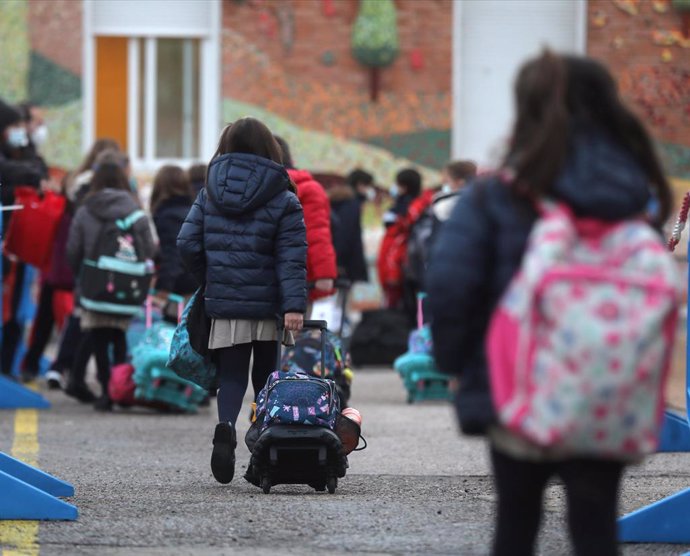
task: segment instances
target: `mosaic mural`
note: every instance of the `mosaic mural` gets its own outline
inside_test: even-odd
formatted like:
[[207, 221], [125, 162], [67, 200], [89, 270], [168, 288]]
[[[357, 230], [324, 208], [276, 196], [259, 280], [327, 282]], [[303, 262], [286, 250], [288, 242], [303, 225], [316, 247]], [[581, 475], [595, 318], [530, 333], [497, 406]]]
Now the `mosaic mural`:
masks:
[[589, 10], [588, 49], [591, 54], [607, 63], [617, 77], [622, 95], [632, 106], [652, 130], [658, 142], [658, 148], [669, 174], [678, 177], [690, 178], [690, 38], [683, 33], [683, 17], [670, 0], [589, 0]]

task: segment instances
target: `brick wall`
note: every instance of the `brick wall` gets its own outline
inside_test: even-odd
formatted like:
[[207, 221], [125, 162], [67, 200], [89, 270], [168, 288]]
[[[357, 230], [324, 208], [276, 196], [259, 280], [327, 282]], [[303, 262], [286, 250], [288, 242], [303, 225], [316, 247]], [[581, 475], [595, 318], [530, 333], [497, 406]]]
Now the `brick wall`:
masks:
[[81, 75], [82, 71], [82, 2], [75, 0], [30, 0], [29, 5], [29, 19], [28, 23], [30, 44], [32, 50], [64, 68], [76, 75]]
[[[369, 101], [369, 71], [354, 59], [350, 52], [350, 37], [358, 6], [357, 0], [332, 0], [333, 16], [326, 16], [327, 0], [288, 0], [273, 2], [223, 0], [223, 97], [259, 105], [304, 127], [322, 130], [337, 136], [362, 138], [415, 132], [429, 128], [446, 130], [450, 128], [451, 41], [452, 0], [396, 0], [401, 54], [392, 66], [382, 71], [380, 101], [374, 104]], [[424, 68], [413, 69], [410, 58], [413, 51], [421, 52]], [[332, 66], [322, 62], [325, 56], [333, 57]]]
[[[660, 142], [673, 144], [681, 150], [690, 148], [690, 39], [684, 42], [680, 34], [681, 20], [679, 13], [672, 8], [670, 1], [656, 0], [588, 0], [588, 53], [605, 62], [617, 78], [624, 97], [650, 127]], [[670, 44], [660, 44], [666, 38]]]

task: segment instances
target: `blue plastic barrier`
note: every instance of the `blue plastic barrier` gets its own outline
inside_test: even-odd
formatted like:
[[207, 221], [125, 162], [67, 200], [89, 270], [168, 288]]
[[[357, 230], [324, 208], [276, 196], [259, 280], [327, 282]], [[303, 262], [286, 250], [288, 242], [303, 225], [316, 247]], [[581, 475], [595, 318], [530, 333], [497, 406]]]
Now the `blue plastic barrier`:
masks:
[[26, 408], [45, 409], [50, 408], [51, 405], [49, 401], [39, 394], [3, 376], [0, 376], [0, 409], [13, 409]]
[[74, 489], [71, 485], [7, 455], [0, 452], [0, 503], [0, 520], [76, 520], [79, 512], [75, 506], [57, 498], [59, 496], [69, 497], [74, 495]]

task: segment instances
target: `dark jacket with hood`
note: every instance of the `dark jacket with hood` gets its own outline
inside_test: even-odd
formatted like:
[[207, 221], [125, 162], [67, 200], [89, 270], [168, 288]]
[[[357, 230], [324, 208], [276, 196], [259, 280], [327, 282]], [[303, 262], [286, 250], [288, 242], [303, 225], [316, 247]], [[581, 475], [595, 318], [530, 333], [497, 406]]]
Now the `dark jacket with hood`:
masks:
[[[23, 148], [13, 148], [4, 141], [3, 136], [5, 130], [21, 121], [21, 115], [16, 109], [0, 100], [0, 185], [0, 203], [5, 206], [14, 204], [14, 194], [16, 186], [26, 186], [38, 188], [42, 179], [47, 178], [48, 173], [44, 160], [38, 156], [31, 145]], [[9, 224], [10, 214], [4, 213], [2, 231], [4, 236]]]
[[157, 207], [153, 215], [153, 219], [159, 240], [159, 263], [157, 273], [156, 287], [163, 291], [184, 295], [193, 293], [198, 287], [196, 280], [184, 268], [176, 244], [178, 235], [192, 204], [192, 199], [187, 196], [176, 196], [165, 200]]
[[[72, 221], [67, 242], [67, 258], [75, 274], [78, 275], [84, 258], [99, 256], [95, 251], [100, 233], [106, 223], [125, 218], [141, 208], [130, 192], [122, 190], [105, 189], [87, 197], [82, 205], [76, 212]], [[143, 217], [136, 221], [131, 228], [140, 258], [153, 258], [155, 250], [148, 217]]]
[[284, 168], [268, 159], [250, 154], [235, 153], [218, 156], [210, 163], [207, 185], [199, 194], [180, 231], [177, 245], [184, 264], [200, 283], [205, 283], [205, 308], [210, 317], [220, 319], [268, 319], [290, 312], [304, 313], [306, 309], [306, 235], [302, 208], [295, 194], [289, 191], [290, 180]]
[[359, 281], [368, 282], [368, 271], [365, 256], [362, 235], [361, 220], [362, 204], [364, 200], [357, 197], [354, 188], [346, 184], [338, 184], [331, 187], [328, 192], [331, 204], [331, 209], [337, 223], [333, 228], [333, 242], [336, 252], [339, 274], [345, 277], [352, 282]]
[[[457, 202], [449, 219], [442, 228], [434, 248], [428, 273], [429, 299], [436, 362], [442, 371], [459, 377], [460, 388], [456, 398], [456, 407], [463, 432], [470, 434], [481, 434], [496, 420], [490, 393], [485, 355], [485, 336], [490, 318], [503, 293], [518, 269], [526, 247], [527, 239], [537, 215], [531, 203], [525, 199], [517, 196], [511, 185], [495, 177], [488, 177], [472, 184]], [[574, 139], [566, 166], [552, 188], [553, 197], [568, 204], [578, 216], [585, 216], [608, 221], [616, 221], [643, 214], [650, 200], [648, 180], [631, 155], [600, 134], [587, 134]]]

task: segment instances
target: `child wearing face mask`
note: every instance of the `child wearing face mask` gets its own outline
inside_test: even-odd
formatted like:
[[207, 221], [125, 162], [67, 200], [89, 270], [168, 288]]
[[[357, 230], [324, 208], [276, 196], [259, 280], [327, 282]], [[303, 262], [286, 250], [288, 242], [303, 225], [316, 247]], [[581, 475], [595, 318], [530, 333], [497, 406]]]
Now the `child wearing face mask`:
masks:
[[[40, 187], [41, 181], [47, 178], [47, 169], [42, 159], [29, 149], [30, 141], [26, 126], [19, 111], [0, 99], [0, 175], [2, 179], [1, 202], [3, 206], [13, 205], [15, 187], [19, 186]], [[11, 308], [10, 317], [3, 327], [2, 353], [0, 363], [0, 368], [4, 374], [10, 374], [15, 353], [23, 332], [16, 317], [21, 296], [21, 286], [14, 288], [11, 298]], [[3, 282], [10, 272], [14, 272], [14, 284], [22, 285], [24, 278], [25, 266], [21, 263], [12, 263], [3, 257]], [[4, 238], [12, 214], [6, 212], [3, 216], [2, 234]]]

